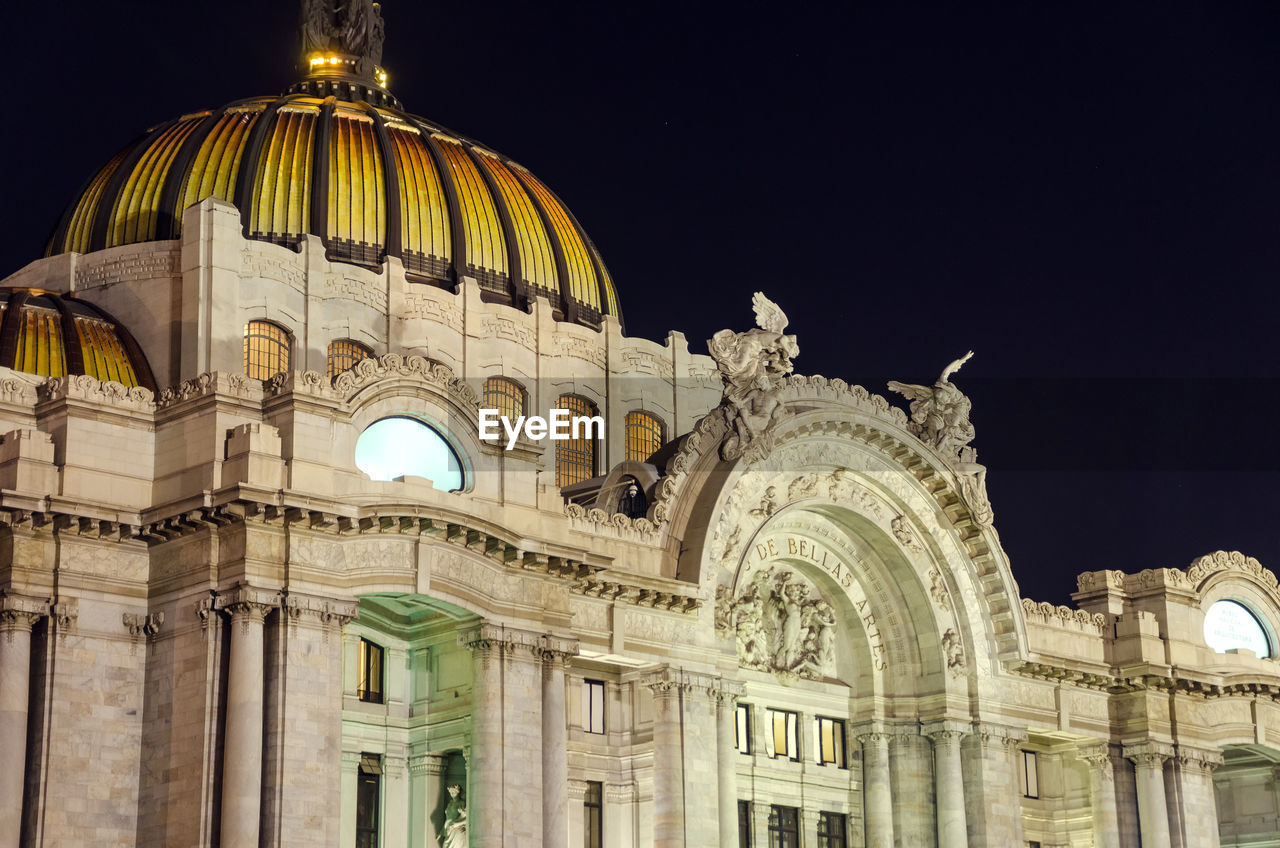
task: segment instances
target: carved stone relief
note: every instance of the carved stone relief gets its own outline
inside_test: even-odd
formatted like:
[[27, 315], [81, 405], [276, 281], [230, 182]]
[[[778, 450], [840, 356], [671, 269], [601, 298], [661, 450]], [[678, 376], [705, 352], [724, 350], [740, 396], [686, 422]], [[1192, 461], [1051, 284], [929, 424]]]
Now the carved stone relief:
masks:
[[740, 596], [734, 599], [728, 586], [722, 586], [717, 589], [716, 625], [719, 630], [733, 632], [737, 641], [739, 662], [742, 666], [772, 672], [784, 678], [821, 679], [834, 673], [835, 614], [833, 607], [813, 591], [809, 583], [788, 568], [774, 568], [757, 572]]

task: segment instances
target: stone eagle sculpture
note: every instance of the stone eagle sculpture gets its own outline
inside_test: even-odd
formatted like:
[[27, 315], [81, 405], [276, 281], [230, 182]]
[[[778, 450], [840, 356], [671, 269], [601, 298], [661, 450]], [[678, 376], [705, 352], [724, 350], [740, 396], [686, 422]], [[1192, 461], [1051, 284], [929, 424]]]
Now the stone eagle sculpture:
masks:
[[887, 384], [889, 389], [902, 395], [910, 401], [910, 420], [908, 430], [951, 460], [957, 460], [960, 449], [974, 439], [975, 431], [969, 417], [972, 401], [949, 380], [950, 376], [959, 370], [974, 354], [971, 350], [962, 357], [948, 364], [932, 387], [891, 381]]
[[749, 461], [763, 457], [772, 451], [774, 426], [788, 414], [778, 396], [785, 377], [793, 371], [792, 360], [799, 352], [795, 336], [783, 334], [789, 322], [784, 312], [762, 293], [756, 292], [752, 302], [758, 326], [742, 333], [726, 329], [716, 332], [708, 342], [709, 353], [717, 364], [724, 386], [724, 394], [720, 405], [713, 414], [720, 415], [725, 425], [726, 435], [721, 445], [721, 457], [729, 462], [744, 456]]

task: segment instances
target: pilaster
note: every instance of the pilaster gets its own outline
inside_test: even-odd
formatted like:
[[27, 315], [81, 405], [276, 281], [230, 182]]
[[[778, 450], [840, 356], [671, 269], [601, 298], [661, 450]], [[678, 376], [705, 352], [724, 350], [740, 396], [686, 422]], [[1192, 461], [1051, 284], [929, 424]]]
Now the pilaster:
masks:
[[0, 596], [0, 682], [0, 767], [0, 848], [18, 848], [21, 837], [23, 796], [25, 784], [32, 627], [42, 617], [49, 614], [49, 603], [5, 594]]
[[1173, 756], [1173, 748], [1169, 744], [1152, 740], [1144, 740], [1124, 745], [1124, 756], [1134, 762], [1141, 839], [1143, 846], [1171, 846], [1171, 837], [1164, 776], [1164, 764]]

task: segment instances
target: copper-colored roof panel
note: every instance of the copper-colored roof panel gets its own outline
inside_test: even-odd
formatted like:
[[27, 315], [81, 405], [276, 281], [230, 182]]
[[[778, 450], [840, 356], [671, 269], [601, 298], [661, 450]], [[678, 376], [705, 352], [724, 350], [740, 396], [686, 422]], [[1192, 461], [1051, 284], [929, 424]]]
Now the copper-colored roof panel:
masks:
[[498, 212], [491, 195], [475, 165], [457, 140], [439, 135], [433, 135], [430, 140], [442, 154], [449, 169], [458, 195], [467, 255], [460, 259], [468, 265], [507, 276], [508, 268], [505, 241]]
[[545, 227], [529, 197], [508, 167], [487, 151], [477, 150], [477, 159], [490, 175], [500, 194], [509, 214], [519, 250], [521, 274], [528, 285], [554, 297], [559, 296], [559, 284], [554, 255]]

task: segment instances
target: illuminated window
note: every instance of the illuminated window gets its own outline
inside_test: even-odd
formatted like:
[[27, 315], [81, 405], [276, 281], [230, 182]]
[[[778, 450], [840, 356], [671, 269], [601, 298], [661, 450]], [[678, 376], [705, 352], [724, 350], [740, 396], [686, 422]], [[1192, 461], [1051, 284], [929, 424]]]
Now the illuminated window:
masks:
[[431, 481], [435, 488], [444, 491], [458, 491], [464, 487], [461, 461], [451, 445], [439, 432], [418, 420], [405, 417], [389, 417], [377, 421], [362, 432], [356, 443], [355, 460], [357, 467], [373, 480], [389, 481], [406, 476], [420, 477]]
[[1029, 798], [1038, 798], [1038, 764], [1036, 752], [1022, 750], [1021, 755], [1021, 764], [1023, 796]]
[[750, 714], [750, 707], [746, 704], [739, 703], [736, 707], [735, 714], [735, 747], [741, 754], [751, 754]]
[[640, 410], [627, 413], [625, 420], [626, 460], [644, 462], [664, 444], [664, 429], [662, 421], [652, 414]]
[[770, 848], [799, 848], [798, 821], [798, 810], [794, 807], [771, 805], [768, 824]]
[[772, 756], [799, 760], [799, 755], [797, 740], [797, 729], [798, 713], [774, 709], [769, 709], [769, 715], [771, 726]]
[[359, 700], [371, 703], [383, 703], [383, 648], [362, 638], [359, 642], [357, 664], [357, 696]]
[[841, 768], [846, 767], [845, 754], [845, 726], [842, 720], [823, 717], [815, 718], [816, 742], [815, 761], [820, 764], [831, 764]]
[[1205, 616], [1204, 633], [1205, 642], [1216, 652], [1223, 653], [1237, 649], [1252, 650], [1259, 658], [1269, 658], [1272, 653], [1270, 641], [1266, 632], [1258, 618], [1243, 604], [1230, 600], [1222, 600], [1212, 604]]
[[817, 834], [817, 848], [846, 848], [846, 818], [844, 814], [822, 811], [819, 815]]
[[513, 425], [524, 414], [525, 402], [525, 393], [522, 387], [513, 380], [503, 377], [490, 377], [484, 382], [483, 401], [482, 407], [488, 409], [497, 409], [502, 417], [509, 419]]
[[584, 680], [583, 691], [582, 716], [582, 726], [586, 732], [596, 734], [605, 734], [605, 687], [603, 681], [591, 680]]
[[357, 784], [356, 811], [356, 848], [378, 848], [378, 841], [381, 773], [382, 775], [381, 758], [378, 754], [361, 754]]
[[328, 345], [327, 364], [327, 374], [330, 379], [348, 370], [360, 361], [372, 357], [372, 350], [363, 344], [347, 339], [340, 339], [332, 342]]
[[[590, 479], [595, 475], [595, 441], [590, 437], [592, 428], [580, 427], [575, 438], [571, 430], [571, 438], [556, 441], [556, 485], [561, 488]], [[593, 417], [598, 415], [597, 407], [589, 401], [579, 396], [566, 394], [559, 397], [557, 401], [557, 408], [567, 410], [571, 418], [580, 416]]]
[[276, 374], [290, 370], [291, 364], [291, 335], [285, 328], [268, 321], [251, 321], [245, 325], [243, 346], [244, 366], [245, 374], [252, 379], [267, 380]]

